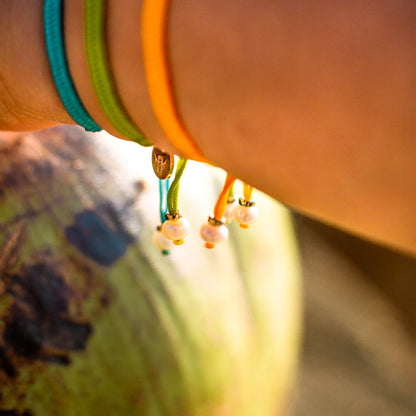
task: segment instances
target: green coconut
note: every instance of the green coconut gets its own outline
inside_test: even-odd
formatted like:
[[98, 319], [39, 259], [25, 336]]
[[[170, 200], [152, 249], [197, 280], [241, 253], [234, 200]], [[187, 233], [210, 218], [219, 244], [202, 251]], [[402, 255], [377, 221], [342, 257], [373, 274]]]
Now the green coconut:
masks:
[[280, 414], [287, 404], [295, 373], [300, 327], [300, 301], [298, 256], [290, 216], [286, 210], [265, 196], [256, 193], [261, 212], [260, 220], [248, 230], [242, 230], [235, 224], [230, 224], [230, 240], [213, 250], [206, 250], [198, 232], [214, 205], [223, 173], [191, 163], [184, 177], [180, 192], [182, 210], [191, 222], [194, 231], [184, 244], [165, 256], [152, 244], [152, 234], [158, 224], [158, 183], [151, 171], [150, 152], [132, 143], [119, 141], [104, 134], [87, 134], [76, 128], [56, 128], [44, 132], [25, 134], [12, 141], [2, 141], [0, 151], [0, 414], [43, 416], [52, 415], [235, 416], [269, 416]]

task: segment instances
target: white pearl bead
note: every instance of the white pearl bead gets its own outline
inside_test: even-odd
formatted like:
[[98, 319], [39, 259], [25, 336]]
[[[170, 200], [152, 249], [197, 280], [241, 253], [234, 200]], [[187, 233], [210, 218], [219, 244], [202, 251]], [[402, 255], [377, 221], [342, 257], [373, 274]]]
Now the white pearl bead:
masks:
[[237, 205], [237, 201], [233, 201], [235, 202], [230, 202], [226, 205], [224, 213], [224, 217], [227, 223], [231, 222], [233, 218], [233, 210]]
[[217, 244], [224, 242], [228, 237], [229, 233], [227, 227], [224, 225], [213, 225], [209, 223], [205, 223], [201, 228], [200, 233], [202, 237], [207, 243], [206, 248], [213, 248]]
[[169, 240], [175, 241], [184, 239], [188, 235], [190, 231], [190, 223], [186, 218], [182, 217], [181, 218], [172, 220], [168, 220], [163, 223], [162, 228], [162, 232], [164, 236]]
[[234, 208], [233, 212], [233, 216], [236, 222], [243, 226], [247, 226], [254, 223], [257, 219], [259, 214], [259, 210], [257, 206], [256, 205], [249, 207], [238, 205]]
[[153, 235], [153, 242], [156, 247], [163, 251], [167, 251], [171, 250], [174, 246], [174, 245], [171, 240], [169, 240], [164, 236], [160, 230], [157, 230]]

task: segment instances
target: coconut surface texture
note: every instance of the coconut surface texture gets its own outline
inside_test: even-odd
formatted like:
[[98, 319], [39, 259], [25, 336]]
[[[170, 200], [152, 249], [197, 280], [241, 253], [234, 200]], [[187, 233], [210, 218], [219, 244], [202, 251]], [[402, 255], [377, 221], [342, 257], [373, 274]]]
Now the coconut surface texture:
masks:
[[0, 140], [0, 414], [30, 416], [109, 415], [178, 416], [273, 416], [282, 414], [288, 404], [296, 370], [301, 319], [300, 278], [297, 249], [290, 217], [285, 209], [260, 193], [255, 193], [261, 212], [259, 222], [244, 232], [235, 224], [230, 224], [230, 239], [213, 250], [206, 250], [198, 232], [214, 206], [224, 173], [215, 169], [191, 163], [181, 184], [180, 201], [184, 214], [192, 223], [192, 233], [182, 246], [174, 249], [169, 256], [162, 255], [152, 242], [152, 234], [159, 223], [158, 200], [158, 182], [152, 171], [150, 151], [135, 144], [114, 139], [105, 134], [88, 134], [76, 127], [60, 127], [37, 133], [26, 133], [12, 141]]

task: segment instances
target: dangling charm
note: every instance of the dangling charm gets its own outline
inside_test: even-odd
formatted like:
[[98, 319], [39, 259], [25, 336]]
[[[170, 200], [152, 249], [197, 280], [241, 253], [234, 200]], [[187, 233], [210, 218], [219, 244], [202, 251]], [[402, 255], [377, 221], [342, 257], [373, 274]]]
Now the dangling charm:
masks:
[[223, 221], [218, 220], [213, 217], [209, 217], [207, 223], [202, 226], [200, 231], [202, 238], [206, 241], [205, 246], [206, 248], [211, 249], [215, 247], [215, 245], [223, 242], [228, 239], [229, 232]]
[[205, 247], [211, 249], [215, 247], [215, 245], [224, 242], [228, 237], [228, 230], [225, 225], [226, 219], [224, 215], [231, 189], [236, 179], [227, 174], [223, 189], [218, 199], [214, 209], [214, 215], [208, 218], [208, 222], [202, 226], [200, 232], [202, 237], [206, 242]]
[[174, 156], [155, 147], [153, 147], [152, 156], [152, 165], [154, 172], [158, 178], [162, 180], [169, 179], [173, 173], [174, 165]]
[[189, 234], [190, 230], [190, 225], [189, 221], [185, 218], [178, 212], [173, 214], [167, 213], [166, 216], [166, 220], [162, 226], [162, 233], [165, 238], [172, 241], [174, 245], [179, 245], [183, 244], [185, 237]]
[[173, 244], [178, 245], [183, 244], [185, 237], [190, 233], [190, 224], [188, 220], [182, 216], [178, 208], [178, 199], [180, 179], [187, 164], [187, 159], [179, 158], [178, 164], [174, 179], [169, 189], [167, 196], [167, 205], [168, 211], [165, 215], [165, 220], [162, 225], [162, 229], [161, 229], [163, 236], [169, 240], [173, 241]]
[[233, 216], [235, 221], [239, 224], [241, 228], [246, 229], [257, 220], [259, 213], [258, 208], [253, 200], [251, 200], [253, 189], [250, 185], [244, 184], [244, 198], [239, 198], [239, 203], [233, 210]]
[[157, 248], [161, 250], [162, 254], [166, 255], [170, 254], [170, 250], [172, 249], [174, 245], [172, 241], [167, 239], [163, 234], [161, 230], [162, 230], [162, 226], [158, 226], [156, 230], [153, 235], [153, 242]]
[[259, 213], [258, 207], [256, 206], [254, 201], [247, 201], [241, 197], [239, 200], [239, 204], [234, 208], [233, 212], [233, 216], [236, 222], [239, 223], [240, 227], [246, 229], [257, 220]]

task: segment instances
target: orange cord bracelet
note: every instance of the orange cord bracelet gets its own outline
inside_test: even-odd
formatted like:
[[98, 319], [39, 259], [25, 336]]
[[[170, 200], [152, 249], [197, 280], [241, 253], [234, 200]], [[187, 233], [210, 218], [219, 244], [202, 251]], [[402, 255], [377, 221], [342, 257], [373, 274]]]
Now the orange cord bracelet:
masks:
[[171, 142], [185, 157], [199, 161], [209, 163], [194, 142], [184, 125], [178, 112], [172, 90], [172, 83], [168, 58], [167, 47], [167, 25], [169, 4], [169, 0], [144, 0], [142, 12], [142, 37], [144, 64], [150, 98], [154, 112], [159, 122], [167, 137]]
[[[149, 94], [153, 110], [168, 139], [185, 157], [206, 163], [210, 163], [202, 154], [184, 125], [178, 112], [173, 93], [172, 82], [168, 57], [167, 39], [168, 13], [170, 4], [169, 0], [144, 0], [142, 14], [142, 42], [144, 61], [144, 65], [147, 81]], [[230, 191], [236, 179], [227, 173], [224, 186], [215, 206], [213, 216], [208, 218], [208, 222], [201, 227], [201, 235], [206, 242], [205, 247], [214, 248], [216, 244], [223, 242], [228, 238], [228, 230], [225, 224], [224, 214], [229, 198]], [[244, 184], [244, 198], [240, 198], [239, 203], [233, 210], [233, 216], [242, 228], [246, 228], [257, 219], [258, 210], [251, 198], [253, 190], [251, 186]]]

